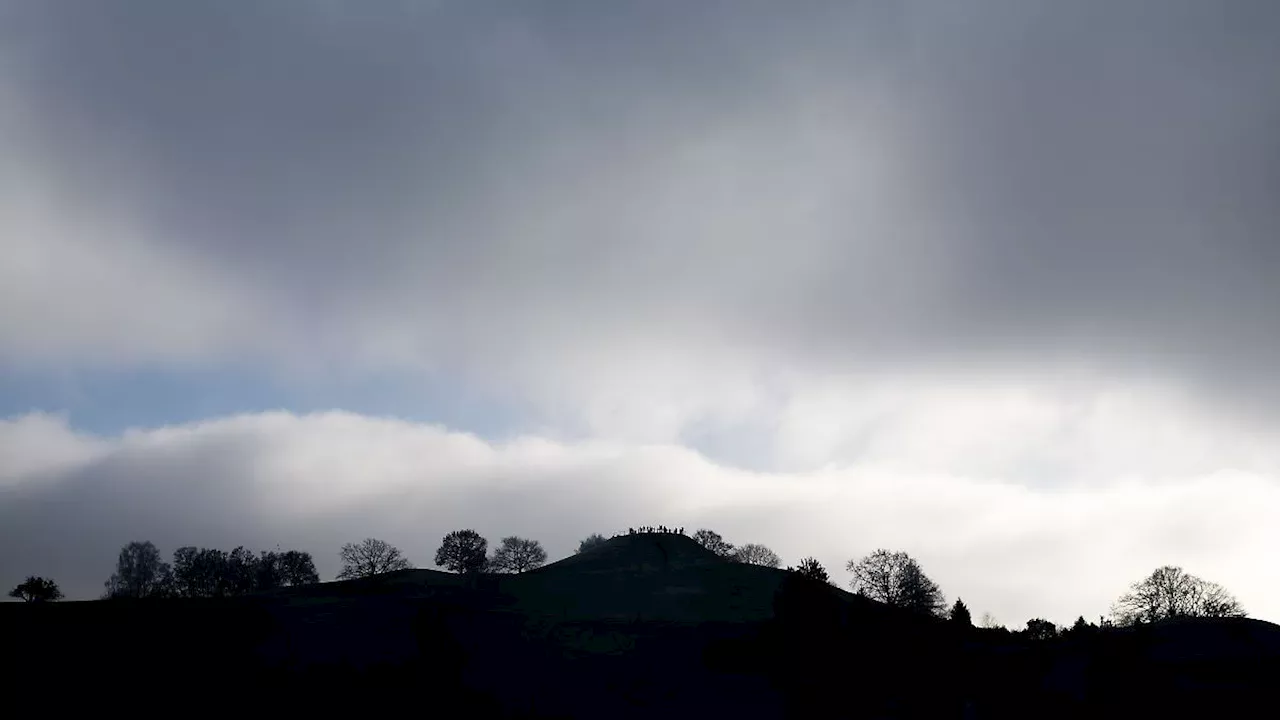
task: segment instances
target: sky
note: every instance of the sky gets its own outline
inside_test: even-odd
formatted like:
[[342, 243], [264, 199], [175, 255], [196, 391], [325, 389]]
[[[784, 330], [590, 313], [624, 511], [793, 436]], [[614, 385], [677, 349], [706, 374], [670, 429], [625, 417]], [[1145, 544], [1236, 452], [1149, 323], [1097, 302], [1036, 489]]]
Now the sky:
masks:
[[181, 545], [307, 549], [332, 579], [341, 543], [379, 536], [427, 568], [444, 533], [469, 526], [491, 539], [528, 535], [562, 558], [586, 535], [646, 524], [713, 528], [735, 543], [764, 542], [791, 564], [812, 554], [847, 585], [846, 562], [882, 547], [911, 553], [948, 596], [1003, 622], [1096, 620], [1129, 585], [1167, 563], [1228, 587], [1253, 616], [1280, 622], [1280, 380], [1280, 5], [1250, 0], [1027, 0], [523, 2], [284, 0], [268, 3], [174, 3], [161, 0], [0, 0], [0, 461], [0, 586], [34, 575], [52, 576], [74, 600], [98, 597], [122, 544], [148, 538], [167, 554]]

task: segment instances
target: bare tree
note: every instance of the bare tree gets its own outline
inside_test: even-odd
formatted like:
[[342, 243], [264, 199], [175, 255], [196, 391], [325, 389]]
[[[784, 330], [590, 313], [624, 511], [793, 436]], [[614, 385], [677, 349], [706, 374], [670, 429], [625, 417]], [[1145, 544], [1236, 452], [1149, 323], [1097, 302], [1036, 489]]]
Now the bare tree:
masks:
[[500, 546], [496, 549], [489, 565], [497, 572], [521, 573], [542, 566], [546, 562], [547, 554], [538, 541], [513, 536], [502, 539]]
[[693, 534], [692, 539], [699, 544], [721, 557], [727, 559], [732, 559], [735, 550], [734, 545], [727, 542], [717, 533], [708, 529], [700, 529]]
[[388, 572], [409, 569], [413, 567], [409, 560], [403, 556], [400, 550], [386, 542], [375, 538], [367, 538], [359, 543], [345, 543], [340, 550], [340, 555], [343, 565], [342, 569], [336, 577], [340, 580], [368, 577]]
[[1111, 610], [1116, 622], [1122, 626], [1185, 617], [1244, 617], [1246, 613], [1236, 599], [1222, 587], [1189, 574], [1178, 567], [1166, 566], [1157, 569], [1145, 579], [1132, 585], [1129, 591], [1119, 598]]
[[449, 532], [443, 539], [442, 544], [435, 554], [435, 564], [453, 572], [464, 573], [476, 573], [484, 570], [487, 562], [487, 541], [474, 530], [466, 529]]
[[124, 546], [119, 553], [116, 571], [106, 582], [106, 598], [140, 598], [161, 596], [169, 593], [172, 581], [171, 567], [162, 561], [160, 553], [154, 544], [148, 541], [135, 541]]
[[598, 533], [593, 533], [581, 541], [575, 553], [582, 553], [600, 546], [604, 544], [607, 540], [604, 536]]
[[28, 602], [50, 602], [62, 599], [63, 595], [54, 580], [36, 576], [30, 576], [10, 591], [9, 596]]
[[775, 568], [779, 567], [781, 561], [778, 555], [762, 544], [749, 543], [738, 548], [733, 555], [733, 559], [740, 563]]
[[925, 575], [917, 562], [904, 552], [891, 552], [882, 548], [859, 560], [850, 560], [845, 567], [855, 575], [850, 585], [855, 592], [886, 604], [940, 617], [944, 615], [945, 599], [939, 587]]

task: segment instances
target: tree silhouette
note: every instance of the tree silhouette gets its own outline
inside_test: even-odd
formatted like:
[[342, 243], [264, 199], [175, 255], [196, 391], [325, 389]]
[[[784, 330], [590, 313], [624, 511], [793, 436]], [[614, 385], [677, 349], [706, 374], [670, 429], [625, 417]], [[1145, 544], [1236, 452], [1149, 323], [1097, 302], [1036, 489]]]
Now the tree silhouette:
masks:
[[263, 551], [257, 559], [254, 586], [255, 591], [270, 590], [283, 587], [317, 583], [319, 579], [310, 553], [292, 551]]
[[1130, 625], [1186, 617], [1245, 617], [1246, 613], [1236, 599], [1222, 587], [1189, 574], [1178, 567], [1166, 566], [1157, 569], [1145, 579], [1132, 585], [1130, 591], [1121, 596], [1113, 607], [1112, 613], [1119, 625]]
[[464, 573], [474, 573], [483, 571], [486, 566], [487, 541], [474, 530], [465, 529], [450, 532], [445, 537], [435, 556], [435, 564], [453, 572]]
[[400, 550], [386, 542], [375, 538], [367, 538], [359, 543], [345, 543], [339, 551], [343, 566], [336, 578], [340, 580], [368, 577], [388, 572], [409, 569], [413, 567], [409, 560], [403, 556]]
[[971, 614], [967, 606], [963, 603], [962, 599], [958, 598], [952, 607], [950, 613], [950, 620], [954, 623], [959, 626], [968, 628], [973, 626]]
[[1029, 639], [1036, 640], [1050, 640], [1058, 637], [1058, 631], [1056, 625], [1049, 621], [1039, 618], [1028, 619], [1026, 630], [1023, 632]]
[[183, 546], [174, 551], [172, 570], [172, 591], [180, 597], [215, 597], [227, 594], [227, 584], [224, 580], [228, 554], [220, 550], [190, 546]]
[[28, 602], [50, 602], [59, 600], [64, 597], [58, 586], [53, 580], [37, 576], [28, 576], [25, 581], [19, 584], [9, 592], [9, 596]]
[[271, 551], [262, 551], [255, 564], [254, 587], [257, 591], [278, 589], [283, 586], [282, 553]]
[[307, 552], [292, 550], [277, 554], [280, 579], [281, 586], [296, 586], [319, 583], [319, 578], [312, 556]]
[[242, 546], [228, 552], [215, 549], [184, 546], [174, 552], [172, 568], [172, 592], [179, 597], [223, 597], [240, 595], [287, 586], [319, 582], [310, 553], [295, 551], [264, 551], [256, 556]]
[[692, 539], [699, 544], [722, 558], [731, 559], [735, 550], [734, 546], [723, 539], [721, 535], [709, 529], [700, 529], [694, 533]]
[[489, 564], [497, 572], [521, 573], [542, 566], [546, 562], [547, 554], [538, 541], [513, 536], [502, 539], [500, 546], [496, 549]]
[[148, 541], [135, 541], [129, 543], [121, 549], [118, 558], [116, 571], [106, 582], [106, 598], [141, 598], [163, 596], [170, 592], [172, 578], [170, 566], [162, 561], [161, 555], [155, 545]]
[[810, 557], [805, 557], [800, 562], [797, 567], [787, 567], [788, 571], [794, 572], [802, 576], [825, 583], [830, 583], [830, 579], [826, 570], [816, 558]]
[[733, 559], [740, 563], [775, 568], [779, 567], [781, 561], [778, 555], [762, 544], [749, 543], [738, 548], [733, 555]]
[[945, 599], [938, 586], [924, 574], [917, 562], [904, 552], [891, 552], [882, 548], [859, 560], [850, 560], [846, 567], [854, 576], [851, 585], [854, 592], [896, 607], [901, 607], [925, 614], [942, 616], [945, 606]]
[[1068, 637], [1079, 638], [1086, 637], [1094, 633], [1098, 630], [1097, 626], [1088, 622], [1080, 615], [1073, 625], [1069, 628], [1063, 630], [1061, 634]]
[[238, 546], [227, 554], [223, 580], [224, 586], [224, 594], [231, 596], [238, 596], [253, 593], [257, 589], [257, 582], [259, 578], [259, 558], [255, 553], [242, 546]]
[[600, 546], [608, 540], [604, 536], [598, 533], [593, 533], [581, 541], [575, 553], [582, 553]]

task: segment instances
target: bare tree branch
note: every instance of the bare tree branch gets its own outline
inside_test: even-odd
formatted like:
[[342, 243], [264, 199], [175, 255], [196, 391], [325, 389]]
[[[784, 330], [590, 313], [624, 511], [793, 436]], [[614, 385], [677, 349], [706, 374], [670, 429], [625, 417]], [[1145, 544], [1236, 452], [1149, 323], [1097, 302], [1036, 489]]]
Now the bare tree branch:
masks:
[[541, 566], [546, 562], [547, 554], [538, 541], [512, 536], [501, 539], [501, 545], [495, 551], [490, 565], [495, 571], [502, 572], [521, 573]]
[[398, 570], [409, 569], [414, 566], [402, 555], [400, 550], [386, 542], [375, 538], [367, 538], [359, 543], [349, 543], [342, 546], [339, 554], [344, 565], [337, 577], [338, 580], [361, 578]]
[[1133, 584], [1129, 590], [1117, 600], [1111, 611], [1116, 622], [1122, 625], [1131, 625], [1185, 617], [1244, 617], [1246, 613], [1236, 599], [1221, 586], [1201, 579], [1173, 566], [1162, 566], [1142, 581]]
[[901, 607], [936, 616], [943, 616], [945, 612], [945, 599], [939, 587], [925, 575], [916, 561], [904, 552], [891, 552], [882, 548], [859, 560], [850, 560], [845, 567], [854, 575], [851, 585], [854, 592], [896, 607]]

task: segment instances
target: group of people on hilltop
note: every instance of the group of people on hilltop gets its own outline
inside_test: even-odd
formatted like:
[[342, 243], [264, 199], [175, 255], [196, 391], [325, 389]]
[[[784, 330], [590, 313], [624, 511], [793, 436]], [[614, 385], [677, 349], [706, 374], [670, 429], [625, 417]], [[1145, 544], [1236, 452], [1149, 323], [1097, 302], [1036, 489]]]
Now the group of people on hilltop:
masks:
[[628, 535], [645, 534], [684, 534], [684, 527], [672, 528], [664, 525], [658, 526], [642, 526], [639, 528], [628, 528]]

